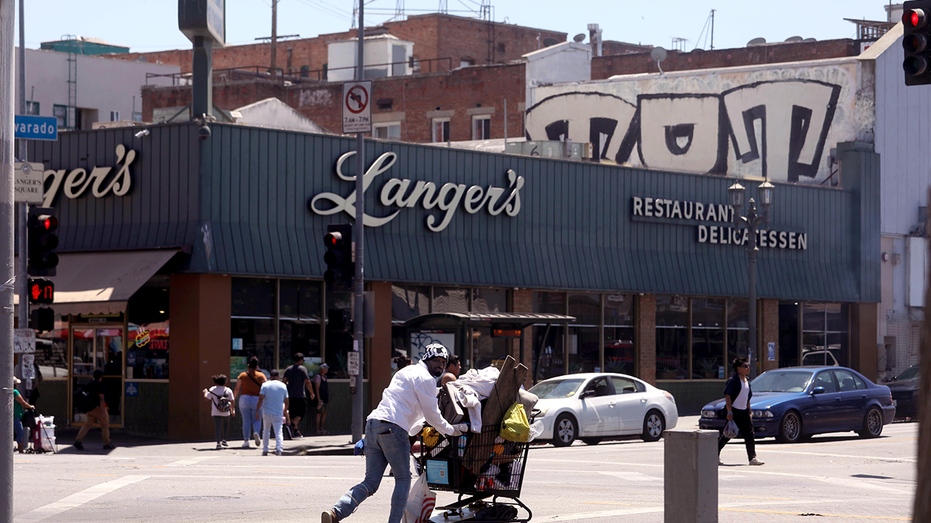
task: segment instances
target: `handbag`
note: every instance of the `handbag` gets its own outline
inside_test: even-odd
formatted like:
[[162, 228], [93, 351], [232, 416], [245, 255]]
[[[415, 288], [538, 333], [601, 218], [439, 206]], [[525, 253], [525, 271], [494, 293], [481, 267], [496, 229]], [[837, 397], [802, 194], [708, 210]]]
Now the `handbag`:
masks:
[[425, 523], [429, 522], [436, 502], [436, 494], [428, 489], [426, 474], [419, 476], [417, 480], [412, 486], [404, 512], [402, 520], [405, 523]]
[[507, 411], [502, 421], [499, 435], [507, 441], [524, 443], [528, 442], [530, 434], [530, 425], [522, 403], [516, 402]]
[[734, 420], [729, 420], [724, 428], [724, 437], [729, 438], [736, 438], [739, 434], [739, 429]]

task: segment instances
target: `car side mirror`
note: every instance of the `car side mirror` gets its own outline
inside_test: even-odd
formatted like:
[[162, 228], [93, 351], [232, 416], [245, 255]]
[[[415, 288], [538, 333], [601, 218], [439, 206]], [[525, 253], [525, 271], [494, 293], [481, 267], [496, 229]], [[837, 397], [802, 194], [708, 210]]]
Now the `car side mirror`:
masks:
[[825, 393], [825, 388], [820, 386], [814, 388], [811, 393], [812, 395], [816, 395]]
[[590, 397], [595, 396], [596, 392], [595, 390], [586, 390], [581, 393], [580, 398], [583, 399]]

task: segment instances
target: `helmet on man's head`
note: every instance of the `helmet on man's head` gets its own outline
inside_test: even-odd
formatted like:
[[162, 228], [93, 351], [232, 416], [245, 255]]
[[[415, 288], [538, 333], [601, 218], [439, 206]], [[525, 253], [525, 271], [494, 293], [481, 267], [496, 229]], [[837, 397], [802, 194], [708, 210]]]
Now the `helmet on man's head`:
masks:
[[427, 361], [433, 358], [439, 357], [443, 359], [448, 362], [449, 360], [449, 353], [446, 347], [440, 343], [431, 343], [425, 347], [425, 352], [422, 361]]

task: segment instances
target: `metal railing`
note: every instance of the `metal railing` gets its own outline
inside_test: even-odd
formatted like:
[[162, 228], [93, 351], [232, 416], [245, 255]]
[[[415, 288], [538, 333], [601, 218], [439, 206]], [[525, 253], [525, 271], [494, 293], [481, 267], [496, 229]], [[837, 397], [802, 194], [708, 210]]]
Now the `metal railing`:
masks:
[[[393, 68], [399, 65], [412, 68], [414, 74], [429, 74], [437, 72], [447, 72], [452, 70], [452, 58], [421, 59], [377, 64], [366, 64], [364, 69], [369, 70], [384, 68]], [[262, 66], [246, 66], [240, 67], [212, 70], [213, 84], [217, 84], [256, 79], [265, 79], [271, 81], [270, 68]], [[330, 72], [356, 69], [355, 65], [345, 67], [318, 69], [314, 70], [297, 68], [280, 69], [277, 82], [283, 85], [287, 82], [291, 84], [309, 82], [326, 82]], [[191, 85], [193, 78], [193, 72], [164, 74], [146, 73], [146, 85], [162, 85], [154, 81], [159, 78], [170, 78], [172, 87]], [[377, 78], [392, 77], [398, 77], [395, 75], [377, 76]]]

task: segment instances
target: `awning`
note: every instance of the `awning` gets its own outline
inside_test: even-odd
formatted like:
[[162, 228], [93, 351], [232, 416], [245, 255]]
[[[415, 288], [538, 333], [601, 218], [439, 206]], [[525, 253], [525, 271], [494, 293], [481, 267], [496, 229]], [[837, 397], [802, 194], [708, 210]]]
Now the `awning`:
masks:
[[55, 284], [55, 301], [51, 306], [57, 314], [81, 314], [85, 315], [98, 314], [116, 314], [124, 312], [129, 298], [141, 287], [179, 251], [178, 249], [155, 250], [67, 253], [61, 253], [56, 277], [49, 277]]

